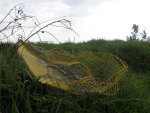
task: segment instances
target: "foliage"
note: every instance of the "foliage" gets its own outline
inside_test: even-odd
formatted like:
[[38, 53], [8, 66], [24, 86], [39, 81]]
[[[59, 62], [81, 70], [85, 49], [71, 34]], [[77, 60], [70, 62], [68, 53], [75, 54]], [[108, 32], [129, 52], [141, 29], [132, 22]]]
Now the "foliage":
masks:
[[150, 39], [150, 36], [148, 36], [146, 30], [143, 30], [140, 34], [139, 29], [139, 25], [133, 24], [132, 29], [131, 35], [129, 36], [127, 36], [127, 40], [130, 41], [148, 41], [149, 43]]
[[[140, 72], [145, 72], [145, 73], [150, 70], [150, 44], [149, 42], [129, 41], [116, 40], [112, 41], [100, 40], [92, 40], [90, 41], [81, 43], [77, 43], [77, 44], [72, 43], [56, 44], [58, 45], [52, 44], [45, 44], [47, 43], [42, 44], [42, 48], [43, 47], [46, 49], [51, 49], [56, 47], [65, 49], [67, 51], [71, 53], [74, 52], [90, 51], [97, 52], [108, 52], [114, 54], [118, 56], [125, 61], [126, 61], [129, 66], [129, 68], [133, 71], [137, 73]], [[40, 43], [35, 44], [38, 46], [41, 46]]]
[[[106, 96], [98, 94], [86, 93], [79, 96], [73, 95], [68, 91], [64, 91], [50, 87], [44, 85], [39, 83], [35, 78], [32, 78], [30, 73], [25, 65], [22, 60], [15, 51], [16, 51], [15, 45], [11, 43], [0, 43], [0, 113], [55, 113], [53, 112], [60, 113], [101, 113], [99, 112], [106, 113], [149, 113], [150, 111], [150, 85], [150, 59], [149, 61], [150, 53], [150, 46], [149, 42], [139, 41], [139, 25], [134, 24], [132, 28], [131, 37], [130, 35], [127, 42], [119, 40], [112, 41], [100, 40], [93, 40], [86, 42], [75, 44], [70, 42], [63, 44], [58, 44], [36, 43], [36, 45], [42, 47], [46, 49], [58, 48], [62, 48], [66, 50], [71, 53], [75, 53], [84, 51], [103, 52], [109, 52], [119, 56], [127, 62], [129, 66], [129, 71], [122, 81], [120, 83], [120, 90], [117, 95], [111, 96]], [[49, 20], [47, 24], [43, 25], [44, 22], [39, 22], [35, 17], [24, 14], [23, 9], [24, 8], [23, 4], [18, 4], [10, 10], [8, 14], [0, 22], [2, 29], [0, 29], [1, 40], [10, 38], [11, 36], [18, 37], [17, 31], [21, 30], [22, 33], [19, 34], [19, 38], [24, 38], [25, 42], [32, 37], [36, 35], [40, 38], [39, 33], [47, 33], [53, 38], [57, 39], [53, 34], [44, 30], [45, 28], [50, 27], [59, 27], [69, 29], [75, 32], [71, 27], [70, 21], [60, 18], [53, 22]], [[33, 33], [32, 29], [27, 38], [26, 38], [23, 24], [24, 20], [29, 20], [31, 19], [34, 24], [25, 27], [37, 28]], [[143, 31], [140, 35], [142, 39], [148, 41], [148, 37], [146, 31]]]
[[135, 24], [133, 24], [132, 29], [134, 31], [131, 32], [131, 36], [128, 37], [127, 35], [127, 40], [138, 40], [138, 38], [139, 26]]
[[[36, 45], [44, 47], [48, 49], [57, 47], [62, 48], [70, 52], [93, 51], [110, 52], [122, 57], [129, 63], [130, 70], [125, 77], [121, 80], [120, 85], [120, 90], [117, 95], [111, 96], [107, 96], [96, 94], [86, 93], [80, 96], [71, 95], [70, 92], [66, 92], [43, 85], [38, 82], [33, 78], [31, 79], [28, 71], [21, 59], [16, 53], [10, 62], [7, 62], [7, 58], [11, 57], [11, 53], [14, 48], [14, 45], [10, 43], [1, 43], [0, 46], [0, 106], [0, 112], [3, 113], [52, 113], [56, 112], [57, 113], [65, 112], [66, 113], [95, 113], [99, 112], [106, 113], [129, 113], [127, 112], [134, 113], [150, 113], [150, 91], [149, 93], [150, 88], [149, 83], [150, 85], [150, 78], [148, 68], [146, 73], [135, 73], [140, 67], [136, 66], [138, 64], [133, 64], [137, 62], [149, 65], [149, 61], [145, 60], [140, 60], [142, 56], [145, 58], [145, 56], [150, 54], [149, 52], [148, 52], [150, 48], [149, 43], [143, 42], [126, 42], [118, 40], [114, 41], [96, 40], [92, 40], [92, 41], [81, 43], [76, 44], [70, 43], [61, 44], [57, 45], [53, 44], [46, 44], [37, 43]], [[135, 67], [137, 70], [131, 70]]]

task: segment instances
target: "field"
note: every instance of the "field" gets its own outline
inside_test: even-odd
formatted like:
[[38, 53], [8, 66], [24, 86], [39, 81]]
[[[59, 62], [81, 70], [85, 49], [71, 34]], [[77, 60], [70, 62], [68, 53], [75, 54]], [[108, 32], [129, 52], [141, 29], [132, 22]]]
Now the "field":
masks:
[[112, 41], [100, 40], [91, 40], [91, 41], [79, 43], [75, 44], [70, 42], [62, 44], [35, 43], [35, 45], [39, 46], [45, 49], [50, 49], [58, 47], [64, 49], [70, 53], [75, 53], [84, 51], [105, 52], [113, 53], [121, 58], [126, 61], [129, 67], [128, 71], [125, 75], [121, 80], [119, 84], [120, 88], [119, 92], [115, 95], [111, 96], [107, 96], [98, 94], [86, 93], [80, 96], [72, 95], [69, 91], [65, 92], [61, 90], [52, 88], [39, 83], [36, 79], [30, 77], [33, 76], [29, 73], [27, 68], [24, 64], [22, 60], [16, 52], [10, 61], [10, 57], [15, 49], [15, 45], [11, 43], [0, 43], [0, 113], [150, 113], [150, 42], [126, 41], [116, 40]]

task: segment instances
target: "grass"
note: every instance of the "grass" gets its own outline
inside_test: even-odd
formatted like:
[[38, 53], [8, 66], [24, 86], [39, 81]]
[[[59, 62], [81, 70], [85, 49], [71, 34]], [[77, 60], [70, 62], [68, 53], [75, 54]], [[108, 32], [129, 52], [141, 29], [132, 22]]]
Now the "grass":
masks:
[[65, 92], [61, 90], [52, 88], [39, 83], [35, 78], [31, 79], [30, 75], [26, 67], [20, 57], [19, 58], [16, 52], [10, 63], [8, 60], [14, 48], [13, 44], [7, 43], [1, 43], [0, 46], [0, 113], [150, 113], [150, 74], [149, 67], [150, 44], [145, 42], [131, 42], [117, 41], [95, 40], [90, 40], [92, 41], [75, 44], [71, 43], [67, 43], [58, 45], [50, 44], [42, 43], [44, 44], [37, 43], [36, 45], [44, 47], [46, 49], [50, 49], [58, 47], [58, 48], [62, 48], [71, 53], [86, 51], [92, 51], [109, 52], [119, 56], [126, 61], [129, 65], [129, 70], [126, 75], [120, 82], [120, 88], [119, 92], [115, 95], [111, 96], [106, 96], [98, 94], [86, 93], [80, 96], [72, 95], [69, 91]]

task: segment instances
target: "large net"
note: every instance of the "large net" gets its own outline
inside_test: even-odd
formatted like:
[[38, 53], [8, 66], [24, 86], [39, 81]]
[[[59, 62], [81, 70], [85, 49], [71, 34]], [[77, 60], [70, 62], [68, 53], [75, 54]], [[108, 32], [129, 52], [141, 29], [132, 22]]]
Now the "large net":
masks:
[[29, 45], [20, 40], [18, 43], [19, 48], [18, 52], [22, 57], [27, 66], [32, 74], [36, 77], [37, 77], [40, 82], [47, 85], [65, 90], [69, 90], [73, 93], [78, 94], [85, 92], [94, 92], [107, 95], [111, 95], [116, 94], [119, 89], [118, 84], [118, 82], [127, 70], [127, 64], [122, 60], [113, 54], [96, 52], [86, 52], [73, 54], [69, 54], [69, 53], [61, 49], [56, 48], [58, 49], [44, 50], [39, 50], [37, 47]]

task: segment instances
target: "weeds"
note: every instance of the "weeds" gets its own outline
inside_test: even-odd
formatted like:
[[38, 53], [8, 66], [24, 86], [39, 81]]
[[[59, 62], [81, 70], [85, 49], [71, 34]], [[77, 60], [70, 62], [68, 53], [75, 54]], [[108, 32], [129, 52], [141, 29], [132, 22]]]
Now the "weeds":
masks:
[[[72, 95], [70, 92], [64, 91], [40, 84], [36, 79], [30, 78], [28, 70], [21, 59], [16, 52], [16, 49], [13, 43], [0, 43], [0, 113], [63, 113], [124, 113], [150, 113], [150, 63], [150, 43], [146, 42], [130, 41], [126, 41], [128, 42], [118, 40], [114, 41], [98, 40], [91, 40], [91, 41], [75, 44], [70, 42], [63, 44], [62, 43], [58, 44], [36, 43], [35, 44], [46, 49], [58, 48], [62, 48], [71, 53], [76, 53], [84, 51], [103, 52], [107, 52], [112, 53], [120, 57], [128, 63], [129, 67], [129, 71], [125, 77], [121, 80], [120, 85], [120, 91], [116, 95], [112, 96], [106, 96], [98, 94], [90, 93], [84, 93], [83, 95], [79, 96]], [[23, 4], [19, 4], [12, 8], [9, 12], [0, 23], [1, 26], [5, 20], [15, 12], [15, 18], [10, 18], [13, 19], [1, 27], [4, 27], [0, 30], [0, 34], [4, 37], [0, 37], [0, 40], [7, 39], [13, 35], [16, 37], [15, 32], [17, 35], [17, 30], [23, 31], [19, 35], [25, 42], [32, 37], [36, 35], [40, 38], [40, 33], [48, 33], [43, 29], [50, 26], [55, 27], [63, 27], [72, 30], [70, 21], [63, 19], [58, 19], [54, 22], [50, 21], [42, 22], [40, 23], [35, 17], [25, 15], [23, 11]], [[34, 24], [33, 24], [31, 32], [26, 36], [21, 22], [25, 19], [31, 19]], [[56, 38], [54, 35], [48, 32], [49, 36]], [[61, 26], [57, 26], [56, 23], [60, 23]]]
[[[30, 78], [29, 73], [26, 67], [19, 56], [16, 53], [13, 58], [11, 63], [7, 63], [6, 60], [10, 54], [14, 46], [10, 46], [13, 44], [7, 44], [9, 43], [3, 44], [3, 42], [0, 46], [1, 50], [0, 51], [0, 105], [0, 111], [3, 113], [44, 113], [55, 112], [59, 113], [63, 112], [70, 113], [86, 112], [91, 113], [97, 112], [108, 113], [125, 113], [129, 112], [134, 113], [132, 112], [139, 113], [149, 113], [150, 109], [149, 107], [150, 105], [150, 85], [149, 87], [150, 79], [149, 72], [145, 73], [139, 73], [137, 74], [136, 70], [132, 70], [132, 65], [129, 64], [130, 70], [125, 77], [121, 80], [120, 85], [120, 90], [117, 95], [111, 96], [106, 96], [97, 94], [87, 93], [80, 96], [76, 96], [64, 91], [43, 85], [33, 78], [33, 79]], [[66, 50], [71, 53], [72, 46], [74, 48], [74, 52], [87, 51], [93, 51], [94, 49], [107, 52], [112, 50], [108, 49], [110, 45], [114, 45], [118, 46], [114, 48], [114, 53], [117, 52], [120, 56], [120, 48], [125, 47], [126, 43], [128, 46], [128, 42], [122, 42], [124, 46], [118, 42], [111, 41], [105, 41], [105, 43], [101, 42], [100, 45], [98, 41], [96, 46], [91, 47], [90, 42], [85, 43], [73, 44], [69, 43], [65, 44], [41, 44], [45, 49], [49, 49], [57, 47], [62, 48]], [[5, 49], [7, 46], [12, 47], [11, 49]], [[139, 46], [136, 43], [135, 46]], [[39, 45], [38, 43], [35, 45]], [[127, 51], [130, 52], [130, 50]], [[144, 53], [147, 54], [149, 53]]]

